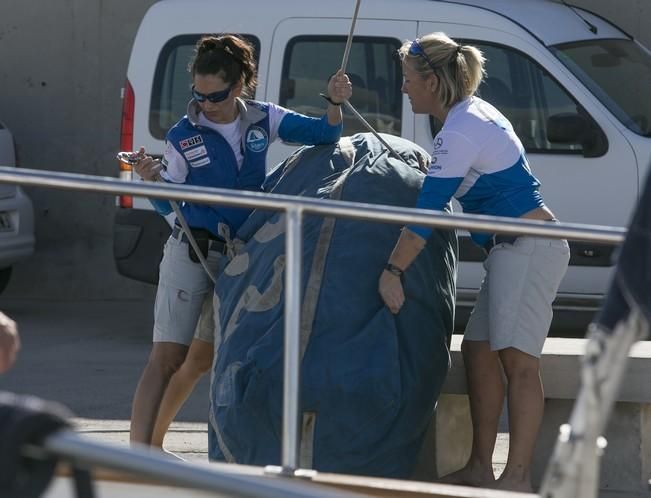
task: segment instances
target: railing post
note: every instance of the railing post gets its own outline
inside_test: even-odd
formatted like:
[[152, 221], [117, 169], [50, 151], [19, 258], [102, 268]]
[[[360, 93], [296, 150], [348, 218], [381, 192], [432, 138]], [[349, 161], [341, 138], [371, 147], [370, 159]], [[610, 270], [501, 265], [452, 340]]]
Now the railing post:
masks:
[[300, 400], [300, 324], [301, 290], [302, 244], [302, 218], [303, 212], [301, 208], [291, 207], [286, 210], [286, 248], [285, 271], [285, 301], [284, 324], [284, 372], [283, 395], [283, 420], [282, 463], [283, 473], [292, 474], [298, 468], [299, 456], [299, 422]]

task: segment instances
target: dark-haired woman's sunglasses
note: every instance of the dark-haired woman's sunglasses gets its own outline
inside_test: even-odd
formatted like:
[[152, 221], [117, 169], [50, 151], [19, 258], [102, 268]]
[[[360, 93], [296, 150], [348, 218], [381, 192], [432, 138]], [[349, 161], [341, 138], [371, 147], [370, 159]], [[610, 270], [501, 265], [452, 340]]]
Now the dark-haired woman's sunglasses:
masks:
[[432, 64], [430, 60], [424, 50], [418, 39], [415, 39], [410, 46], [408, 52], [409, 55], [422, 57], [433, 71], [436, 71], [436, 66]]
[[232, 85], [225, 89], [220, 91], [213, 92], [209, 94], [204, 94], [196, 91], [194, 85], [192, 87], [192, 97], [198, 102], [202, 103], [207, 100], [213, 103], [218, 103], [223, 101], [227, 99], [232, 89]]

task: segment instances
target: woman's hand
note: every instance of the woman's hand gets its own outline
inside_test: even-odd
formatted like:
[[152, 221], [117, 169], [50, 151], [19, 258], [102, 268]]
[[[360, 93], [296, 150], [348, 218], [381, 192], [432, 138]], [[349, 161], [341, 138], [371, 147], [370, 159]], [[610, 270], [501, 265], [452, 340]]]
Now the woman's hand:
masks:
[[328, 83], [328, 95], [334, 104], [340, 104], [352, 97], [352, 85], [347, 75], [340, 70], [338, 70], [330, 79]]
[[0, 373], [4, 373], [12, 367], [15, 361], [17, 353], [20, 349], [20, 341], [18, 333], [18, 329], [16, 323], [4, 314], [0, 312]]
[[142, 146], [137, 153], [140, 158], [134, 167], [137, 174], [145, 181], [156, 181], [162, 168], [160, 161], [152, 158], [151, 156], [145, 155], [145, 150]]
[[385, 304], [393, 314], [397, 314], [403, 305], [405, 300], [404, 291], [400, 277], [386, 270], [383, 271], [379, 280], [379, 292]]

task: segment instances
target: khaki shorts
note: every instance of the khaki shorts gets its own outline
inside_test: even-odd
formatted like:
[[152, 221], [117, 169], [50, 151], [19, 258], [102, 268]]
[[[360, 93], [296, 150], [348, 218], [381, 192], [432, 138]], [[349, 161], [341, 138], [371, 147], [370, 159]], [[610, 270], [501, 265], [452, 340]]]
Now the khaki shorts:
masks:
[[552, 304], [568, 266], [570, 255], [568, 243], [564, 240], [524, 236], [518, 238], [512, 243], [495, 244], [484, 263], [486, 274], [464, 334], [464, 341], [488, 341], [492, 350], [496, 351], [512, 347], [539, 358], [552, 320]]
[[[193, 262], [188, 256], [188, 243], [170, 237], [165, 245], [163, 258], [160, 265], [159, 278], [154, 310], [154, 325], [153, 342], [172, 342], [189, 346], [193, 338], [213, 343], [214, 331], [213, 305], [214, 285], [201, 264]], [[215, 251], [209, 251], [207, 261], [209, 267], [216, 277], [218, 273], [223, 255]]]

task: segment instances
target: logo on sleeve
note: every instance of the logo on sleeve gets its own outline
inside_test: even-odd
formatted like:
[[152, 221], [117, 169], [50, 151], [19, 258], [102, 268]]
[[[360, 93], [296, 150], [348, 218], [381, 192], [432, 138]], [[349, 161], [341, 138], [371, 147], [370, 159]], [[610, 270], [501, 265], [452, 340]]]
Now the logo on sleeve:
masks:
[[183, 140], [179, 142], [179, 144], [182, 150], [184, 150], [190, 147], [197, 145], [203, 144], [203, 140], [201, 135], [197, 135]]
[[444, 141], [442, 137], [438, 136], [437, 135], [434, 142], [434, 146], [433, 157], [436, 157], [438, 155], [444, 155], [448, 154], [448, 152], [447, 148], [443, 148], [444, 144]]
[[438, 160], [437, 156], [433, 156], [430, 163], [429, 172], [431, 174], [433, 174], [441, 170], [442, 170], [442, 166], [439, 164], [437, 164]]
[[260, 152], [264, 150], [268, 147], [269, 143], [269, 139], [267, 133], [263, 128], [256, 126], [251, 126], [247, 132], [245, 142], [247, 148], [253, 152]]

